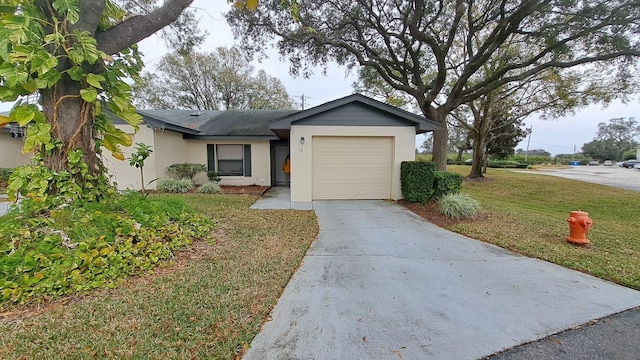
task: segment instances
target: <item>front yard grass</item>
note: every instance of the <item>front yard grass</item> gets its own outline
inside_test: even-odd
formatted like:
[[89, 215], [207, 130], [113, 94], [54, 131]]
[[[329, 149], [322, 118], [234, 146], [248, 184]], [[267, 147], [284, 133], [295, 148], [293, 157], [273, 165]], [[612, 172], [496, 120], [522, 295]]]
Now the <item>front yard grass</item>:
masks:
[[[487, 214], [477, 221], [462, 222], [448, 226], [450, 230], [529, 256], [545, 260], [636, 289], [640, 290], [640, 228], [638, 224], [640, 213], [640, 193], [632, 191], [549, 176], [495, 169], [488, 169], [487, 180], [479, 181], [465, 180], [462, 192], [480, 201]], [[582, 247], [570, 244], [564, 240], [569, 234], [569, 226], [566, 220], [569, 216], [569, 212], [578, 209], [588, 212], [593, 221], [593, 225], [587, 237], [592, 243]], [[457, 172], [466, 176], [470, 168], [462, 166], [449, 166], [448, 171]]]
[[177, 196], [185, 200], [189, 205], [213, 219], [218, 224], [208, 241], [193, 244], [191, 250], [181, 254], [172, 268], [160, 268], [155, 275], [136, 278], [113, 290], [102, 290], [82, 298], [70, 298], [49, 306], [43, 312], [36, 309], [16, 309], [14, 313], [4, 313], [0, 322], [0, 359], [79, 359], [94, 358], [131, 359], [135, 358], [154, 359], [231, 359], [241, 354], [258, 331], [262, 322], [276, 302], [282, 290], [295, 270], [318, 231], [315, 215], [312, 211], [278, 210], [248, 210], [255, 200], [255, 196], [207, 195], [190, 194]]

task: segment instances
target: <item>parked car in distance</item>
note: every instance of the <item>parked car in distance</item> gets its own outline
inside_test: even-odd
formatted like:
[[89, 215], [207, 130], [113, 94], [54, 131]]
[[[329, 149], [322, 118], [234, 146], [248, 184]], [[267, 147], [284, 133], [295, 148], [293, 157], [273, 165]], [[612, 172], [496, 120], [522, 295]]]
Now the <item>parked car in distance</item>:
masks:
[[640, 169], [640, 163], [638, 163], [634, 165], [633, 168], [638, 169]]
[[631, 159], [623, 162], [621, 166], [627, 168], [633, 168], [635, 164], [640, 164], [640, 160], [635, 159]]
[[614, 163], [610, 160], [605, 160], [603, 164], [605, 166], [612, 166], [613, 164]]
[[599, 161], [593, 160], [589, 162], [588, 165], [591, 166], [599, 166]]

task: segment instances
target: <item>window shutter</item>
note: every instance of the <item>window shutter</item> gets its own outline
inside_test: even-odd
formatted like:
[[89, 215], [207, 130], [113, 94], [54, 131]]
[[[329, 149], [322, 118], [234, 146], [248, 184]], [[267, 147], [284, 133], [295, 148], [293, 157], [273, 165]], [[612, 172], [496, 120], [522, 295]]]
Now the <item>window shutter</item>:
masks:
[[208, 171], [216, 171], [215, 164], [214, 145], [212, 144], [207, 144], [207, 157], [208, 167]]
[[246, 177], [250, 177], [252, 176], [251, 163], [251, 145], [249, 144], [245, 144], [244, 147], [244, 176]]

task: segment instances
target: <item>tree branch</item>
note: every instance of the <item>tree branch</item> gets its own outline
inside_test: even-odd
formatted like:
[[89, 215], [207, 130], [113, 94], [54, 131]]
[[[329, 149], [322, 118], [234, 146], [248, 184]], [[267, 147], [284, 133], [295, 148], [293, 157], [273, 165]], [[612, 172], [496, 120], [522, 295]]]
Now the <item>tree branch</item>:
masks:
[[108, 54], [114, 54], [136, 43], [160, 30], [175, 21], [180, 15], [194, 0], [168, 0], [160, 8], [146, 15], [136, 16], [130, 18], [103, 32], [98, 33], [94, 36], [98, 44], [98, 48]]

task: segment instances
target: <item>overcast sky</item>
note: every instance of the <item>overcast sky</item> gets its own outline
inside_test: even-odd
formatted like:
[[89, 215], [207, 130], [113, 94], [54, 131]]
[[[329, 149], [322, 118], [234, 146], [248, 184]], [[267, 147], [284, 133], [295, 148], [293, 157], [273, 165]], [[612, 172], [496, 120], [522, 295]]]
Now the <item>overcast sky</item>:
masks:
[[[545, 149], [553, 154], [565, 154], [580, 150], [583, 144], [592, 140], [597, 130], [597, 124], [615, 117], [635, 117], [640, 121], [640, 102], [636, 99], [626, 105], [617, 102], [605, 109], [598, 105], [588, 107], [571, 116], [554, 120], [541, 120], [532, 115], [526, 122], [527, 127], [533, 127], [529, 149]], [[348, 74], [344, 69], [334, 65], [328, 68], [326, 75], [322, 75], [322, 69], [318, 69], [313, 76], [307, 79], [301, 77], [295, 78], [289, 75], [289, 64], [279, 59], [277, 52], [273, 49], [271, 57], [260, 62], [254, 62], [254, 66], [281, 80], [290, 95], [299, 105], [304, 95], [306, 108], [349, 95], [353, 92], [351, 84], [357, 79], [354, 73]], [[221, 0], [195, 0], [193, 6], [198, 9], [202, 26], [210, 32], [205, 44], [198, 51], [209, 52], [220, 46], [232, 47], [235, 42], [230, 29], [222, 13], [232, 6]], [[142, 41], [140, 45], [147, 70], [152, 69], [167, 49], [162, 39], [155, 35]], [[9, 110], [13, 104], [0, 102], [0, 111]], [[527, 138], [517, 147], [525, 149], [527, 145]], [[417, 146], [423, 142], [422, 138], [418, 137], [416, 141]]]

